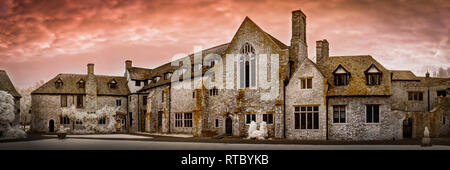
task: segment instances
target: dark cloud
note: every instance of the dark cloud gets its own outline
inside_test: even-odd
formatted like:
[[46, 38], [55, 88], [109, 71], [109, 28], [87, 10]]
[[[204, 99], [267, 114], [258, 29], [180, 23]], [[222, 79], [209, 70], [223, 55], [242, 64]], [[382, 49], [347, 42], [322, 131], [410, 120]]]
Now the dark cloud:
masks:
[[[99, 65], [105, 72], [117, 72], [118, 63], [122, 63], [124, 59], [132, 59], [143, 66], [154, 66], [170, 60], [173, 55], [181, 52], [190, 53], [195, 45], [209, 47], [230, 41], [244, 17], [248, 16], [265, 30], [287, 44], [290, 42], [291, 11], [301, 8], [307, 14], [307, 32], [309, 56], [315, 58], [315, 40], [328, 39], [330, 43], [330, 55], [346, 55], [369, 54], [391, 69], [409, 69], [422, 76], [428, 69], [447, 68], [450, 62], [449, 40], [450, 32], [450, 4], [448, 0], [419, 1], [415, 0], [321, 0], [315, 1], [299, 0], [274, 1], [268, 0], [260, 1], [253, 0], [247, 1], [235, 0], [213, 1], [203, 0], [195, 1], [137, 0], [133, 1], [107, 0], [74, 1], [68, 0], [2, 0], [0, 4], [0, 67], [8, 70], [21, 87], [41, 79], [48, 79], [57, 73], [84, 69], [85, 63], [109, 60], [111, 65]], [[30, 72], [37, 72], [30, 69], [39, 69], [43, 64], [50, 69], [43, 74], [29, 75], [23, 74], [24, 70]]]

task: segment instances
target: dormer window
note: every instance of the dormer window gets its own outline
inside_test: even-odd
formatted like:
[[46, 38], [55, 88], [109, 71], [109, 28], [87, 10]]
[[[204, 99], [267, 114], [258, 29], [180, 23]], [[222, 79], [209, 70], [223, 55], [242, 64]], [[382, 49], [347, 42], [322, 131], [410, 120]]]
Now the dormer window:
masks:
[[172, 74], [172, 73], [169, 72], [164, 74], [164, 78], [165, 80], [169, 80]]
[[158, 82], [160, 80], [160, 76], [156, 76], [158, 77], [154, 77], [153, 80], [154, 83]]
[[78, 88], [85, 88], [85, 81], [82, 79], [80, 79], [77, 83]]
[[57, 89], [62, 88], [63, 84], [63, 80], [62, 82], [61, 78], [57, 78], [59, 79], [55, 82], [55, 86]]
[[334, 82], [336, 86], [344, 86], [349, 84], [350, 74], [345, 68], [340, 65], [339, 65], [337, 69], [333, 72], [334, 76]]
[[117, 81], [114, 79], [112, 79], [108, 84], [109, 88], [115, 89], [116, 87], [117, 89]]
[[365, 71], [366, 79], [366, 84], [369, 85], [380, 85], [382, 77], [382, 72], [373, 64]]

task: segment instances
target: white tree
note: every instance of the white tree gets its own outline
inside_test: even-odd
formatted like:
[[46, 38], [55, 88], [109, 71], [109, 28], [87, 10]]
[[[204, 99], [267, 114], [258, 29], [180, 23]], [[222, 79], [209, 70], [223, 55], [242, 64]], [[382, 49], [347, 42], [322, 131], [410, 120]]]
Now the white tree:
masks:
[[24, 138], [26, 137], [26, 133], [21, 129], [17, 125], [13, 127], [11, 125], [15, 118], [14, 109], [15, 111], [14, 105], [15, 105], [13, 96], [7, 92], [3, 91], [0, 91], [0, 138], [14, 139], [19, 138]]
[[[80, 121], [84, 124], [82, 124], [83, 129], [81, 130], [74, 130], [70, 133], [77, 134], [101, 133], [112, 133], [115, 129], [115, 115], [119, 108], [117, 107], [104, 106], [104, 107], [98, 110], [94, 113], [88, 113], [84, 111], [77, 110], [73, 104], [72, 106], [67, 108], [63, 108], [62, 111], [59, 116], [68, 117], [70, 120], [75, 121]], [[107, 124], [105, 125], [98, 125], [98, 120], [105, 118], [105, 120]]]

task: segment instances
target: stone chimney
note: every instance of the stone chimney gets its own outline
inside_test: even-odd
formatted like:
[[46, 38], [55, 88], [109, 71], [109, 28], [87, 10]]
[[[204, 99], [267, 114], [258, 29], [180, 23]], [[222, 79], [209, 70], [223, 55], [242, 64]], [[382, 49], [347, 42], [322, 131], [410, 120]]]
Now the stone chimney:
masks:
[[289, 59], [291, 64], [290, 69], [290, 74], [292, 75], [298, 67], [301, 61], [302, 61], [308, 57], [307, 54], [306, 32], [306, 15], [300, 10], [295, 10], [297, 11], [292, 11], [292, 32], [291, 43], [289, 51], [290, 55]]
[[126, 69], [128, 69], [132, 67], [132, 61], [130, 60], [126, 60], [125, 63]]
[[329, 57], [329, 44], [327, 40], [325, 38], [324, 40], [320, 40], [316, 41], [316, 63], [323, 61]]
[[92, 63], [87, 64], [88, 72], [85, 88], [86, 95], [84, 96], [83, 97], [84, 104], [83, 105], [87, 112], [94, 112], [97, 108], [97, 82], [96, 77], [94, 74], [94, 64]]
[[93, 74], [94, 74], [94, 64], [93, 63], [89, 63], [88, 65], [87, 63], [87, 71], [88, 75]]

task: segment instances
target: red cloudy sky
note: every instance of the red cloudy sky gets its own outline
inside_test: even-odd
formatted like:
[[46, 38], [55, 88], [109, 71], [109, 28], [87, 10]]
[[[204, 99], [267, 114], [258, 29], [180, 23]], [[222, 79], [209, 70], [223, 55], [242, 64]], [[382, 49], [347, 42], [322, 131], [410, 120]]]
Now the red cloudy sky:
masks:
[[0, 69], [5, 69], [18, 89], [27, 87], [40, 80], [48, 80], [59, 73], [86, 73], [86, 63], [95, 63], [96, 74], [123, 75], [125, 59], [132, 59], [135, 66], [152, 68], [170, 60], [175, 53], [191, 53], [197, 44], [206, 48], [229, 42], [244, 18], [248, 16], [263, 29], [286, 44], [290, 45], [291, 23], [291, 11], [300, 9], [307, 14], [307, 35], [309, 56], [312, 60], [315, 55], [315, 40], [326, 39], [330, 42], [330, 55], [355, 55], [366, 54], [371, 55], [389, 69], [411, 69], [417, 76], [423, 76], [427, 70], [433, 71], [440, 67], [446, 68], [450, 67], [450, 0], [425, 0], [421, 1], [409, 0], [386, 1], [374, 0], [327, 0], [305, 1], [301, 0], [285, 1], [234, 0], [214, 1], [173, 1], [161, 0], [143, 1], [85, 0], [81, 1], [59, 0], [48, 1], [44, 0], [0, 0]]

